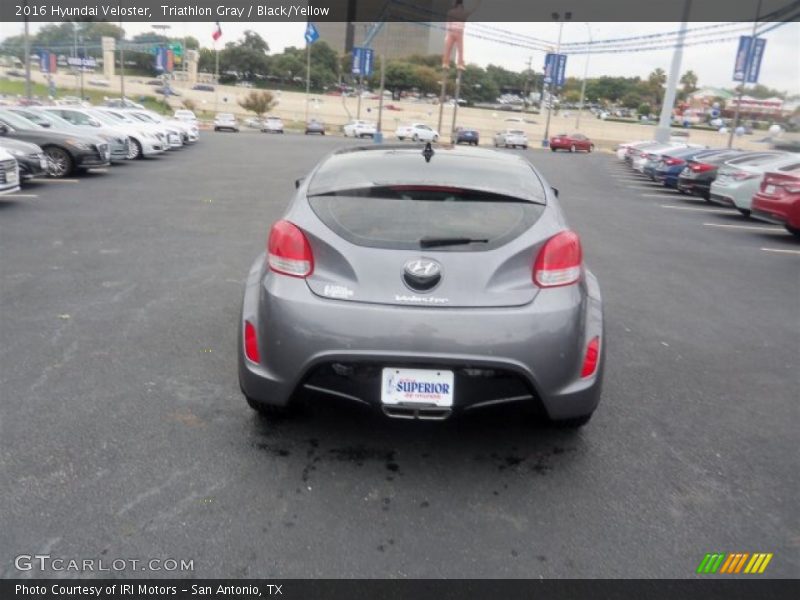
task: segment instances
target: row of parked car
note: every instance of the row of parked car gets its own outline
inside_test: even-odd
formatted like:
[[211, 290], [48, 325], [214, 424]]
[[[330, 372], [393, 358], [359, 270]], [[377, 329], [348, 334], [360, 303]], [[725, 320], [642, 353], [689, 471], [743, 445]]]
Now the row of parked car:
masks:
[[716, 149], [689, 144], [684, 141], [673, 140], [666, 143], [643, 141], [621, 144], [616, 150], [618, 158], [646, 177], [682, 193], [700, 196], [708, 202], [736, 208], [744, 216], [782, 225], [795, 236], [800, 236], [800, 153], [777, 150], [743, 150], [726, 148]]
[[54, 105], [50, 106], [0, 106], [0, 193], [10, 193], [19, 189], [20, 183], [33, 178], [46, 176], [59, 178], [77, 174], [87, 169], [106, 167], [116, 162], [156, 155], [197, 142], [199, 138], [199, 125], [192, 111], [178, 110], [171, 118], [143, 108], [123, 108], [116, 106], [75, 106]]

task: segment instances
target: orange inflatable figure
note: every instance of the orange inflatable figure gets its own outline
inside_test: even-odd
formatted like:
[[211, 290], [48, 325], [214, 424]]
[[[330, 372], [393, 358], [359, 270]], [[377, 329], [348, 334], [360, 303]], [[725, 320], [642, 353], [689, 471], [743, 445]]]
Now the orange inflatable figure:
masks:
[[463, 0], [454, 0], [453, 7], [447, 11], [447, 16], [445, 45], [442, 63], [443, 69], [448, 69], [454, 47], [457, 55], [456, 58], [457, 69], [464, 70], [465, 66], [464, 59], [464, 35], [465, 23], [469, 16], [480, 6], [480, 0], [472, 10], [466, 10], [463, 4]]

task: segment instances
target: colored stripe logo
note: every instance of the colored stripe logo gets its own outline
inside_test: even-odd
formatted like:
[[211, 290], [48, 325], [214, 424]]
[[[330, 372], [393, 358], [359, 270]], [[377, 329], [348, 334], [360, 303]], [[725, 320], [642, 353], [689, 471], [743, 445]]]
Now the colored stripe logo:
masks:
[[763, 574], [773, 557], [773, 553], [707, 553], [697, 567], [696, 573], [701, 574]]

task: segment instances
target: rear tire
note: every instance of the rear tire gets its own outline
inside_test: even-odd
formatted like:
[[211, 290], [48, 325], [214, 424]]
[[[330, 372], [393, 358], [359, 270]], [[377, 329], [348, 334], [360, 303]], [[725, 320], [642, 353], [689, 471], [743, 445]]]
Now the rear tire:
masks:
[[739, 208], [737, 206], [737, 210], [746, 218], [750, 218], [751, 212], [749, 209], [745, 209]]
[[142, 155], [142, 146], [140, 142], [134, 138], [131, 138], [129, 146], [128, 159], [130, 160], [134, 160], [138, 158]]
[[247, 402], [250, 408], [258, 413], [259, 416], [271, 418], [279, 418], [288, 416], [291, 412], [289, 408], [285, 406], [278, 406], [260, 402], [250, 397], [245, 396]]
[[551, 151], [555, 153], [557, 149], [553, 147], [551, 147]]
[[588, 423], [594, 414], [590, 412], [590, 414], [568, 419], [556, 420], [551, 422], [553, 426], [559, 429], [576, 430], [582, 427]]
[[800, 229], [796, 228], [793, 227], [787, 224], [785, 227], [787, 231], [794, 235], [796, 237], [800, 238]]
[[415, 133], [412, 138], [413, 143], [414, 142], [418, 142], [419, 141], [419, 137], [418, 134]]

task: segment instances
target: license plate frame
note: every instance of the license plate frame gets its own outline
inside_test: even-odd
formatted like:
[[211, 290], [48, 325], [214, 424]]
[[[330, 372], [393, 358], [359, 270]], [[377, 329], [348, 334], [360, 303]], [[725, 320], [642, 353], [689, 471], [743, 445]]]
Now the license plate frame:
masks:
[[419, 369], [396, 367], [387, 367], [382, 369], [381, 382], [381, 404], [389, 406], [396, 406], [452, 408], [454, 399], [454, 372], [446, 369]]

